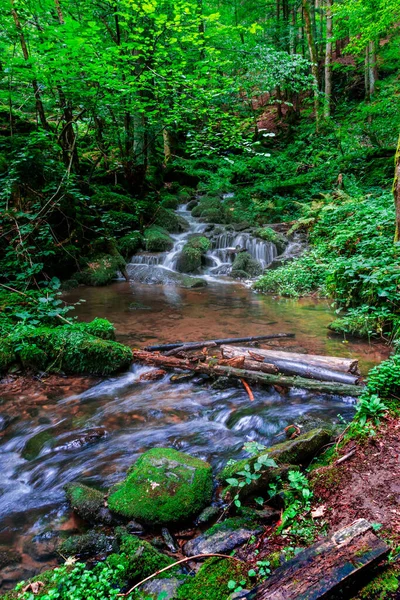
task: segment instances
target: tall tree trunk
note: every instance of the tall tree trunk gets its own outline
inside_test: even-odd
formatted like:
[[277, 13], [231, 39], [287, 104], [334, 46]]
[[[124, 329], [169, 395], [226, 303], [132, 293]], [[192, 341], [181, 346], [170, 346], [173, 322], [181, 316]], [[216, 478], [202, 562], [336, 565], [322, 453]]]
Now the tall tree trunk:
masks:
[[375, 85], [377, 77], [376, 56], [376, 45], [374, 41], [371, 41], [366, 48], [365, 59], [365, 95], [368, 100], [370, 100], [374, 94], [375, 90]]
[[332, 24], [332, 0], [327, 0], [326, 7], [326, 40], [325, 63], [325, 92], [324, 115], [325, 118], [329, 118], [331, 113], [332, 78], [332, 30], [333, 32]]
[[399, 136], [395, 158], [395, 170], [393, 186], [393, 193], [394, 197], [396, 226], [395, 231], [395, 237], [394, 239], [395, 243], [400, 242], [400, 136]]
[[319, 128], [319, 93], [318, 70], [318, 63], [315, 40], [313, 33], [313, 27], [309, 5], [307, 0], [302, 0], [303, 14], [310, 58], [311, 63], [311, 69], [313, 81], [314, 95], [314, 106], [316, 126], [317, 132]]
[[[51, 130], [50, 126], [46, 118], [44, 107], [41, 98], [40, 89], [37, 81], [35, 77], [32, 80], [32, 85], [34, 92], [35, 102], [36, 106], [36, 110], [43, 128], [47, 131]], [[14, 21], [17, 30], [19, 35], [20, 43], [22, 51], [25, 61], [29, 61], [29, 54], [24, 34], [19, 18], [18, 14], [14, 7], [14, 0], [11, 0], [11, 11]]]

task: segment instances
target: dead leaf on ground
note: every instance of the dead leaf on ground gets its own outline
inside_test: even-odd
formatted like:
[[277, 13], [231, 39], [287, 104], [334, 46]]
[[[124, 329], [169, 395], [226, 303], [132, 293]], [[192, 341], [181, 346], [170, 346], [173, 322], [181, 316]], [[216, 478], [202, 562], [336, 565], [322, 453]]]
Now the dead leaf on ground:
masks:
[[32, 582], [23, 588], [23, 593], [30, 591], [35, 595], [38, 594], [42, 586], [43, 587], [44, 587], [44, 583], [40, 581], [35, 581], [37, 582]]
[[324, 505], [322, 505], [311, 511], [311, 515], [313, 519], [323, 517], [326, 511], [326, 506]]

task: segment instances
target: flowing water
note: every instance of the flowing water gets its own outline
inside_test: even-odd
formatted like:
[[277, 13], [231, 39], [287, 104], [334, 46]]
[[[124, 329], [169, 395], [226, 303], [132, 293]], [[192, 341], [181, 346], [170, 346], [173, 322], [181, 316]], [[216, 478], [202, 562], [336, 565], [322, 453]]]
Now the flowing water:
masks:
[[[135, 365], [128, 372], [105, 380], [90, 381], [70, 378], [57, 382], [38, 382], [17, 391], [10, 384], [10, 392], [2, 385], [0, 427], [0, 457], [2, 472], [0, 487], [0, 546], [12, 547], [21, 553], [22, 561], [17, 567], [7, 567], [0, 572], [0, 582], [5, 590], [18, 579], [37, 573], [56, 561], [54, 549], [60, 534], [82, 528], [82, 524], [73, 519], [65, 501], [63, 486], [70, 481], [79, 480], [104, 490], [121, 479], [140, 452], [155, 446], [169, 446], [210, 461], [216, 471], [229, 459], [243, 456], [243, 442], [255, 440], [266, 445], [283, 440], [283, 430], [288, 424], [306, 419], [335, 420], [340, 413], [346, 420], [354, 412], [353, 399], [319, 395], [295, 389], [282, 396], [274, 388], [254, 389], [255, 400], [251, 404], [242, 386], [217, 389], [201, 378], [180, 384], [171, 384], [168, 374], [158, 382], [139, 382], [139, 376], [151, 368]], [[78, 288], [65, 295], [66, 301], [86, 300], [75, 308], [80, 319], [91, 320], [96, 316], [109, 318], [115, 325], [118, 339], [135, 347], [153, 342], [165, 342], [281, 332], [294, 332], [297, 338], [278, 344], [284, 348], [315, 353], [359, 357], [363, 371], [386, 356], [387, 348], [358, 341], [345, 342], [328, 334], [326, 327], [333, 316], [327, 302], [310, 299], [299, 301], [278, 299], [255, 294], [242, 285], [217, 278], [208, 270], [204, 275], [209, 285], [200, 289], [184, 289], [172, 284], [148, 285], [137, 281], [116, 283], [103, 288]], [[173, 273], [174, 261], [188, 234], [176, 236], [174, 250], [160, 258], [160, 263], [142, 262], [143, 254], [133, 259], [133, 276], [137, 267], [150, 270], [157, 266]], [[263, 254], [249, 239], [249, 247], [261, 259], [268, 261], [271, 255]], [[230, 237], [218, 243], [225, 248], [237, 241]], [[211, 248], [210, 258], [216, 256], [219, 248]], [[193, 223], [201, 231], [203, 224]], [[221, 264], [227, 258], [220, 255]]]

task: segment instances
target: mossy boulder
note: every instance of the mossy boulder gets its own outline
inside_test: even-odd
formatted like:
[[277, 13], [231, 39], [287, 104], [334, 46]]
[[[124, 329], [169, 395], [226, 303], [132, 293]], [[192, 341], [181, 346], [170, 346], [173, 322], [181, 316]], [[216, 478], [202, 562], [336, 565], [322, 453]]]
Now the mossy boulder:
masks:
[[73, 330], [84, 332], [99, 338], [106, 340], [115, 340], [115, 329], [113, 324], [106, 319], [99, 318], [95, 318], [90, 322], [86, 323], [82, 322], [78, 323], [74, 323], [70, 328]]
[[97, 532], [92, 530], [85, 534], [72, 536], [61, 542], [59, 546], [59, 553], [63, 556], [87, 556], [85, 557], [96, 556], [100, 554], [106, 554], [114, 552], [118, 549], [115, 539], [101, 532]]
[[38, 457], [40, 453], [46, 444], [51, 444], [51, 442], [54, 442], [55, 436], [54, 432], [50, 429], [45, 429], [35, 434], [28, 439], [25, 444], [22, 450], [21, 456], [26, 460], [30, 461]]
[[278, 254], [281, 254], [285, 249], [288, 244], [287, 238], [282, 234], [276, 231], [270, 227], [263, 227], [259, 228], [255, 231], [255, 235], [265, 241], [273, 243], [277, 248]]
[[86, 332], [73, 325], [66, 325], [57, 328], [43, 327], [36, 328], [13, 337], [13, 341], [19, 349], [17, 353], [24, 351], [28, 352], [30, 348], [37, 348], [41, 350], [40, 356], [44, 362], [36, 366], [40, 369], [55, 372], [61, 371], [70, 374], [84, 373], [98, 375], [109, 375], [127, 368], [132, 362], [132, 351], [122, 344], [97, 337]]
[[179, 198], [175, 195], [167, 193], [162, 195], [161, 203], [162, 203], [163, 208], [168, 209], [176, 210], [178, 207], [180, 202]]
[[94, 257], [88, 261], [85, 268], [79, 273], [75, 274], [75, 278], [81, 283], [91, 286], [101, 286], [109, 284], [112, 280], [116, 278], [119, 270], [124, 268], [126, 263], [122, 256], [119, 254], [114, 255], [103, 255]]
[[64, 488], [68, 500], [72, 508], [76, 514], [89, 523], [99, 523], [110, 524], [112, 521], [112, 516], [110, 512], [106, 507], [104, 501], [104, 493], [79, 483], [69, 483]]
[[182, 276], [179, 280], [179, 286], [188, 289], [193, 289], [202, 288], [207, 286], [207, 282], [205, 280], [198, 277], [184, 276]]
[[131, 233], [124, 236], [117, 241], [117, 246], [119, 251], [124, 258], [127, 259], [130, 257], [140, 249], [145, 247], [145, 242], [143, 237], [141, 233], [137, 231]]
[[146, 251], [151, 252], [165, 252], [171, 250], [173, 246], [173, 239], [169, 236], [168, 231], [159, 226], [154, 225], [144, 230], [144, 235], [146, 247]]
[[[194, 211], [192, 210], [198, 205], [198, 201], [197, 199], [193, 199], [186, 205], [186, 209], [190, 211]], [[194, 214], [193, 216], [195, 216]]]
[[209, 464], [201, 460], [169, 448], [154, 448], [144, 453], [134, 464], [129, 471], [126, 479], [112, 490], [108, 500], [108, 507], [114, 512], [125, 517], [137, 519], [145, 523], [156, 524], [174, 523], [191, 519], [210, 503], [212, 495], [213, 486], [211, 468]]
[[177, 598], [180, 600], [227, 600], [232, 592], [228, 587], [228, 581], [244, 582], [243, 587], [250, 587], [251, 583], [248, 574], [248, 567], [246, 563], [233, 560], [218, 558], [210, 558], [205, 561], [195, 576], [187, 579], [185, 583], [178, 589]]
[[120, 188], [119, 192], [111, 190], [111, 189], [105, 186], [98, 186], [95, 193], [91, 196], [90, 201], [95, 207], [102, 208], [106, 210], [111, 210], [120, 211], [131, 207], [134, 201], [134, 199], [126, 194]]
[[163, 228], [170, 233], [178, 233], [185, 230], [184, 226], [184, 222], [173, 210], [165, 208], [161, 205], [157, 210], [154, 223], [158, 226]]
[[240, 278], [249, 277], [247, 278], [255, 277], [261, 274], [262, 268], [259, 262], [252, 258], [248, 252], [239, 252], [236, 256], [232, 266], [231, 272], [231, 276], [236, 278]]
[[179, 272], [188, 273], [199, 272], [202, 265], [202, 256], [206, 253], [210, 246], [210, 242], [209, 239], [203, 236], [193, 238], [187, 242], [180, 253], [178, 258], [176, 267]]

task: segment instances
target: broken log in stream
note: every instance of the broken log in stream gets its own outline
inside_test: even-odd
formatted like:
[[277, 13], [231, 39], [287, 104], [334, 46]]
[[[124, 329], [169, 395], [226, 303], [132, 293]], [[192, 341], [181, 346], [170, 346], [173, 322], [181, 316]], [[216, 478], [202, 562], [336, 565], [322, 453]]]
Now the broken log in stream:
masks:
[[201, 348], [212, 344], [216, 345], [255, 342], [264, 340], [275, 339], [294, 338], [296, 334], [290, 333], [278, 333], [274, 334], [269, 334], [265, 335], [248, 337], [228, 338], [198, 341], [196, 342], [180, 342], [148, 346], [143, 349], [146, 351], [165, 351], [172, 350], [176, 348], [195, 349]]
[[[359, 396], [363, 391], [362, 386], [349, 385], [333, 382], [320, 381], [298, 377], [292, 377], [279, 374], [264, 373], [259, 370], [244, 369], [215, 363], [215, 359], [208, 359], [208, 362], [191, 361], [190, 358], [182, 359], [175, 357], [163, 355], [142, 350], [133, 350], [133, 359], [147, 364], [161, 366], [167, 368], [175, 368], [208, 374], [212, 376], [218, 376], [233, 377], [255, 383], [267, 385], [278, 385], [286, 387], [294, 387], [312, 390], [317, 392], [353, 396]], [[258, 364], [256, 360], [254, 363]]]
[[358, 360], [339, 357], [313, 355], [301, 353], [288, 352], [269, 349], [269, 350], [258, 348], [257, 349], [239, 346], [225, 345], [221, 345], [221, 351], [224, 357], [231, 358], [241, 356], [252, 358], [256, 353], [258, 360], [267, 359], [267, 362], [277, 360], [295, 361], [295, 362], [314, 367], [330, 369], [336, 371], [358, 375]]

